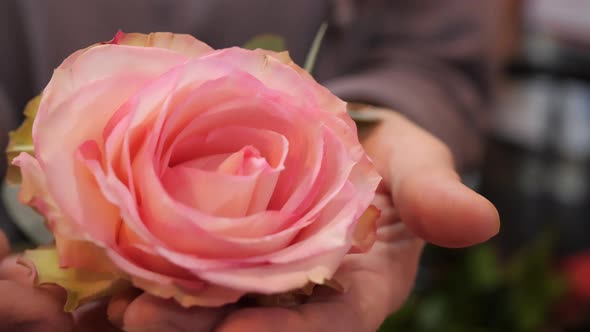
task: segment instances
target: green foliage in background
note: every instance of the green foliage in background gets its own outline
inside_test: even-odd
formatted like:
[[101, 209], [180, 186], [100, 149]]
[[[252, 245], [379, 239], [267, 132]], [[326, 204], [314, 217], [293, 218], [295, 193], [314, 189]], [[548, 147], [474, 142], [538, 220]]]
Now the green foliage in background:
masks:
[[[287, 50], [285, 39], [280, 36], [273, 34], [263, 34], [254, 37], [244, 44], [242, 47], [250, 50], [261, 49], [278, 52], [285, 51]], [[313, 40], [305, 60], [304, 69], [311, 74], [313, 70], [322, 42], [328, 27], [327, 23], [323, 22], [320, 26]]]
[[[512, 256], [501, 259], [492, 244], [486, 244], [463, 250], [453, 250], [430, 247], [426, 250], [424, 259], [426, 263], [423, 269], [422, 277], [426, 279], [418, 282], [419, 287], [401, 310], [387, 319], [378, 332], [487, 332], [498, 331], [525, 332], [540, 331], [551, 324], [551, 313], [556, 302], [565, 292], [565, 281], [552, 268], [552, 237], [546, 233]], [[420, 282], [426, 283], [425, 287], [420, 287]]]
[[263, 34], [254, 37], [247, 42], [243, 45], [244, 48], [252, 50], [259, 49], [263, 49], [277, 52], [286, 51], [286, 44], [284, 39], [280, 36], [272, 34]]

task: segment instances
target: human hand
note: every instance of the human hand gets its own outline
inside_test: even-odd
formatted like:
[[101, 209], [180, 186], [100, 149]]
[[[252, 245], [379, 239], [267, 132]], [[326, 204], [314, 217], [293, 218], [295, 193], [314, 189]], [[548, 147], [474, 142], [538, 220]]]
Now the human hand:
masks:
[[50, 332], [72, 331], [73, 319], [62, 311], [65, 298], [65, 293], [56, 287], [44, 287], [38, 288], [32, 287], [33, 281], [29, 270], [25, 267], [17, 264], [15, 256], [8, 256], [10, 252], [10, 246], [4, 234], [0, 230], [0, 331]]
[[33, 287], [34, 278], [29, 268], [17, 263], [18, 256], [10, 255], [10, 246], [4, 233], [0, 230], [0, 332], [113, 332], [120, 331], [105, 319], [106, 315], [106, 303], [95, 303], [88, 307], [83, 308], [73, 315], [68, 314], [63, 311], [65, 300], [65, 291], [57, 286], [46, 285], [39, 287]]
[[318, 331], [371, 332], [376, 330], [387, 315], [400, 307], [411, 291], [424, 241], [447, 247], [462, 247], [482, 242], [496, 234], [499, 228], [499, 216], [491, 203], [462, 184], [454, 168], [451, 153], [443, 143], [402, 116], [392, 112], [383, 112], [383, 122], [364, 141], [365, 150], [374, 160], [384, 180], [374, 203], [382, 210], [378, 232], [378, 240], [368, 253], [348, 255], [338, 273], [338, 279], [345, 279], [351, 288], [344, 294], [320, 288], [305, 304], [289, 308], [271, 307], [239, 308], [230, 306], [218, 309], [204, 308], [182, 308], [172, 301], [159, 299], [144, 293], [137, 298], [119, 297], [110, 302], [109, 317], [128, 331], [194, 331], [198, 332], [273, 331], [280, 327], [281, 331]]

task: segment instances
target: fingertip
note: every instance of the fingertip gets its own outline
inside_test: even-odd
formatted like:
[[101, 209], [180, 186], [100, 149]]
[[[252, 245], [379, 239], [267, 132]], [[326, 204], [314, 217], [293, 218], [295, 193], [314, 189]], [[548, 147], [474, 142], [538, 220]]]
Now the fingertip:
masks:
[[136, 298], [140, 295], [140, 290], [133, 289], [127, 292], [113, 296], [109, 302], [107, 308], [107, 316], [110, 322], [116, 326], [122, 327], [124, 323], [124, 316], [127, 309], [132, 302]]
[[29, 286], [33, 285], [34, 281], [34, 275], [29, 267], [25, 266], [19, 262], [19, 256], [9, 256], [0, 261], [0, 279], [11, 280], [16, 282], [22, 285]]
[[407, 178], [404, 183], [400, 184], [396, 199], [402, 220], [406, 223], [411, 230], [426, 241], [436, 245], [447, 247], [465, 247], [484, 242], [498, 233], [500, 225], [498, 212], [491, 202], [479, 194], [466, 187], [453, 176], [436, 174], [421, 176], [412, 176]]
[[124, 317], [125, 311], [129, 304], [129, 302], [115, 301], [111, 301], [107, 308], [107, 316], [110, 322], [116, 326], [122, 327], [124, 323]]
[[471, 246], [485, 242], [497, 235], [500, 229], [500, 219], [498, 211], [492, 203], [484, 197], [465, 186], [463, 186], [465, 200], [458, 204], [454, 214], [447, 218], [447, 222], [449, 233], [446, 237], [439, 239], [438, 243], [432, 242], [435, 244], [451, 248], [458, 248]]
[[[8, 281], [2, 280], [0, 283], [0, 289], [3, 299], [0, 303], [0, 330], [20, 331], [23, 326], [27, 326], [36, 331], [72, 331], [73, 327], [73, 317], [63, 311], [63, 299], [53, 293], [45, 288], [36, 288], [21, 285], [13, 281]], [[12, 325], [16, 327], [11, 329]]]
[[[159, 305], [158, 300], [147, 294], [142, 294], [130, 303], [119, 303], [114, 305], [124, 306], [122, 314], [120, 318], [120, 324], [126, 331], [128, 330], [139, 331], [143, 329], [148, 330], [151, 326], [156, 324], [160, 318], [158, 314], [158, 309]], [[114, 311], [122, 307], [111, 309], [109, 305], [110, 310]], [[112, 314], [119, 314], [117, 311]]]

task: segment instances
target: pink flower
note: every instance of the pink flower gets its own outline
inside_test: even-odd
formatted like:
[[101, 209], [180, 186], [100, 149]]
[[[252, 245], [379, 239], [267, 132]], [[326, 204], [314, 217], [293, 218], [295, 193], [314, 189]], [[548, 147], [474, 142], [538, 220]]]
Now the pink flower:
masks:
[[118, 33], [114, 40], [75, 52], [56, 69], [43, 95], [33, 130], [35, 157], [22, 153], [15, 161], [24, 176], [20, 199], [45, 215], [55, 236], [62, 266], [93, 270], [114, 269], [143, 290], [162, 297], [173, 297], [183, 305], [223, 305], [251, 292], [269, 294], [296, 289], [310, 282], [321, 283], [332, 277], [342, 259], [354, 246], [356, 221], [370, 205], [380, 178], [357, 139], [355, 125], [346, 113], [346, 105], [291, 61], [288, 54], [237, 48], [215, 50], [190, 36], [162, 33], [146, 35]]

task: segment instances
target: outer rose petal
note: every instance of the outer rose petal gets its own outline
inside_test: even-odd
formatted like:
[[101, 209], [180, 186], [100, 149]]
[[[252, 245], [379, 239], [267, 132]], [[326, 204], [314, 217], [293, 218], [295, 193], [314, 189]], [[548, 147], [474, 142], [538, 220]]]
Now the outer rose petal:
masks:
[[185, 307], [199, 306], [210, 307], [216, 307], [231, 303], [237, 302], [245, 293], [245, 292], [223, 287], [208, 283], [197, 291], [193, 291], [189, 288], [184, 288], [181, 281], [173, 287], [168, 286], [155, 282], [150, 282], [136, 277], [132, 277], [132, 281], [135, 286], [144, 290], [153, 295], [164, 298], [173, 298], [180, 304]]
[[32, 156], [27, 153], [22, 153], [13, 160], [13, 164], [17, 166], [21, 169], [22, 177], [22, 181], [19, 196], [19, 200], [22, 204], [31, 206], [48, 219], [51, 224], [56, 218], [60, 215], [55, 203], [48, 191], [46, 177], [37, 160]]
[[[159, 32], [150, 34], [132, 33], [126, 34], [120, 31], [111, 42], [96, 44], [84, 49], [78, 50], [68, 57], [62, 63], [55, 71], [50, 83], [46, 88], [44, 94], [55, 94], [60, 95], [48, 99], [53, 99], [52, 104], [45, 100], [46, 105], [42, 109], [51, 109], [64, 100], [69, 93], [80, 87], [75, 82], [89, 83], [93, 80], [108, 76], [117, 73], [124, 73], [128, 74], [139, 69], [143, 71], [160, 68], [159, 64], [143, 64], [140, 57], [130, 61], [125, 57], [125, 46], [140, 46], [145, 49], [139, 52], [154, 54], [160, 53], [162, 58], [162, 64], [166, 64], [164, 58], [166, 53], [178, 57], [180, 62], [188, 58], [201, 57], [213, 51], [211, 47], [189, 35], [175, 34]], [[120, 52], [120, 55], [112, 56], [99, 53], [94, 59], [100, 56], [100, 60], [80, 59], [96, 52], [95, 48], [113, 47], [108, 44], [115, 44], [114, 52]], [[85, 73], [84, 67], [80, 67], [80, 61], [91, 65], [92, 74], [102, 76], [86, 76], [82, 78], [78, 77], [80, 72]], [[119, 67], [114, 60], [118, 60], [119, 57], [123, 66]], [[95, 66], [100, 63], [107, 59], [104, 67]], [[59, 86], [54, 90], [52, 85]], [[146, 56], [149, 60], [152, 56]], [[72, 73], [78, 75], [73, 77]]]
[[287, 51], [280, 52], [258, 49], [255, 52], [275, 59], [279, 62], [286, 65], [296, 72], [302, 78], [307, 81], [312, 89], [312, 92], [317, 100], [321, 109], [338, 114], [346, 114], [346, 104], [327, 89], [316, 81], [309, 73], [294, 62]]
[[[145, 48], [117, 45], [100, 45], [76, 52], [67, 59], [56, 69], [50, 81], [44, 90], [38, 114], [42, 115], [47, 112], [51, 113], [59, 108], [56, 107], [78, 92], [80, 88], [98, 80], [123, 76], [143, 76], [147, 82], [186, 60], [186, 56], [169, 50], [157, 48]], [[33, 138], [37, 141], [34, 127]], [[116, 108], [108, 111], [115, 112]]]
[[322, 284], [333, 276], [341, 261], [345, 253], [341, 250], [336, 250], [324, 253], [299, 261], [286, 264], [272, 264], [218, 271], [209, 271], [200, 273], [200, 277], [212, 283], [235, 289], [239, 289], [248, 292], [253, 292], [267, 294], [279, 293], [304, 287], [310, 282]]
[[55, 233], [56, 248], [59, 255], [59, 259], [60, 267], [65, 268], [79, 268], [83, 267], [86, 270], [100, 273], [109, 272], [114, 272], [118, 273], [119, 269], [114, 265], [110, 259], [104, 252], [103, 248], [101, 248], [88, 241], [69, 239], [61, 234]]
[[[100, 140], [102, 129], [110, 117], [125, 100], [147, 82], [176, 65], [185, 58], [164, 50], [154, 49], [150, 52], [146, 52], [147, 48], [134, 48], [122, 46], [102, 45], [91, 49], [79, 57], [72, 66], [72, 71], [68, 71], [62, 76], [55, 74], [45, 91], [33, 130], [36, 154], [42, 168], [46, 175], [49, 191], [67, 220], [86, 225], [83, 228], [99, 241], [113, 242], [119, 213], [115, 207], [106, 202], [87, 169], [74, 158], [75, 151], [82, 142], [91, 139]], [[58, 100], [63, 100], [59, 106], [52, 104]], [[130, 71], [126, 67], [137, 68]], [[97, 60], [102, 66], [96, 66]]]
[[19, 194], [19, 201], [23, 204], [30, 206], [35, 209], [46, 218], [46, 222], [48, 227], [54, 235], [59, 234], [73, 234], [78, 232], [76, 227], [68, 223], [63, 222], [64, 217], [48, 190], [46, 176], [36, 159], [27, 153], [22, 153], [14, 159], [13, 163], [20, 168], [22, 176], [22, 181]]
[[213, 49], [208, 45], [190, 35], [184, 34], [175, 34], [167, 32], [157, 32], [148, 34], [136, 33], [124, 33], [120, 30], [110, 43], [120, 45], [161, 48], [166, 49], [179, 53], [188, 57], [197, 57], [202, 56], [213, 51]]
[[137, 265], [120, 254], [112, 250], [105, 251], [117, 266], [124, 268], [132, 282], [135, 286], [147, 291], [151, 294], [165, 298], [173, 298], [182, 305], [187, 307], [196, 305], [207, 306], [220, 306], [229, 303], [236, 302], [240, 297], [244, 295], [244, 292], [208, 284], [198, 279], [192, 280], [182, 280], [155, 273], [145, 269]]

